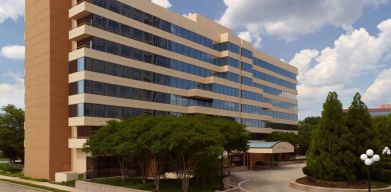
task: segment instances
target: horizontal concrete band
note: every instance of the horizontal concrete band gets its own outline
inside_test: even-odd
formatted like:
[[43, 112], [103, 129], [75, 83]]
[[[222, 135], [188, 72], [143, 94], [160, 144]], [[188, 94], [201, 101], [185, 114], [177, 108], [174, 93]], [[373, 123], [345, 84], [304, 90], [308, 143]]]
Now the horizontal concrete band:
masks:
[[[289, 184], [290, 187], [294, 189], [311, 192], [366, 192], [369, 190], [367, 189], [355, 189], [337, 188], [328, 188], [324, 187], [312, 186], [301, 184], [295, 181], [291, 181]], [[371, 189], [372, 191], [381, 192], [390, 192], [391, 190], [391, 186], [384, 188]]]

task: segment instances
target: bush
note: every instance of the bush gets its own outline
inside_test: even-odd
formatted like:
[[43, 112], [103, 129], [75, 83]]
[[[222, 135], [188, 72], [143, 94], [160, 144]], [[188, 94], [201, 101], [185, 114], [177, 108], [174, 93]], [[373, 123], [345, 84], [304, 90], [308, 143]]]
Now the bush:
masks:
[[0, 170], [5, 172], [14, 173], [20, 172], [22, 171], [22, 167], [20, 165], [5, 163], [1, 163], [0, 166]]
[[306, 167], [303, 167], [302, 170], [304, 174], [310, 177], [314, 176], [310, 173], [309, 167], [308, 169], [307, 165]]
[[391, 170], [384, 169], [380, 169], [374, 172], [374, 179], [378, 181], [386, 182], [387, 183], [391, 183]]

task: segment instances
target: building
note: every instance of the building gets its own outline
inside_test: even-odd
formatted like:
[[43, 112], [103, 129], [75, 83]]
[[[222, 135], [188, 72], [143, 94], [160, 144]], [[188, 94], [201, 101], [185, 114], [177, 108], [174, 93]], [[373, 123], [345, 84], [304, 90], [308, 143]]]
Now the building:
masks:
[[[255, 138], [261, 138], [266, 134], [276, 131], [296, 131], [298, 122], [297, 115], [297, 68], [254, 49], [250, 43], [240, 39], [229, 29], [197, 14], [182, 16], [144, 0], [28, 0], [26, 4], [26, 94], [26, 136], [25, 140], [26, 154], [25, 176], [54, 180], [55, 173], [72, 171], [84, 174], [92, 170], [90, 157], [81, 151], [83, 144], [94, 129], [104, 124], [108, 120], [144, 114], [158, 115], [203, 114], [228, 117], [244, 124]], [[103, 160], [103, 165], [109, 165], [111, 160]]]
[[[391, 104], [383, 104], [381, 105], [377, 108], [368, 108], [368, 110], [369, 114], [373, 117], [379, 116], [383, 116], [390, 115], [391, 113]], [[342, 110], [346, 113], [348, 112], [348, 109], [346, 109]]]

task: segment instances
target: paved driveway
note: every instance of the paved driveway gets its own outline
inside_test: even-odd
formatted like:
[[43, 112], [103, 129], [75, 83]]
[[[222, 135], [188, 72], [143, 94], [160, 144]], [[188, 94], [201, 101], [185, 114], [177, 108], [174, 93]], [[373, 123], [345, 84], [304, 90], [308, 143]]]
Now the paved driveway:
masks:
[[302, 168], [305, 164], [295, 164], [293, 165], [289, 165], [274, 169], [266, 170], [250, 171], [231, 173], [243, 180], [248, 180], [248, 182], [243, 182], [241, 185], [242, 188], [250, 192], [300, 192], [297, 190], [291, 189], [289, 186], [289, 181], [293, 180], [300, 177], [303, 177]]
[[16, 185], [11, 184], [2, 182], [0, 180], [0, 192], [43, 192], [39, 190], [35, 190], [30, 188], [26, 188], [22, 186]]

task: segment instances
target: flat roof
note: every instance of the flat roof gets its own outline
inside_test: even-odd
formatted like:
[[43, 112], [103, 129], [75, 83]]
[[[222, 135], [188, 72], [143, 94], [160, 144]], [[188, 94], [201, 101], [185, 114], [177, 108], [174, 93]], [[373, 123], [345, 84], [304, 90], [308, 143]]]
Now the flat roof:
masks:
[[270, 142], [259, 140], [249, 140], [249, 147], [252, 148], [273, 148], [277, 143], [278, 145], [279, 141], [274, 142]]

